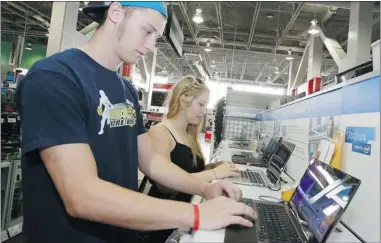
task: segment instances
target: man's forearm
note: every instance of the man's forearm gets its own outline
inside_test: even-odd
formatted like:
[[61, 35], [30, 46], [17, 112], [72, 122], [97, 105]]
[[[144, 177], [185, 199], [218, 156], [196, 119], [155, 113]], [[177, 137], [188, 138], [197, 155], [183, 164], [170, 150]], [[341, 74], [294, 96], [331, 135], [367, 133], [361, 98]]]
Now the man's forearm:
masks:
[[188, 173], [177, 166], [170, 161], [166, 161], [166, 159], [159, 154], [155, 154], [152, 160], [154, 162], [144, 163], [145, 164], [140, 163], [139, 167], [142, 172], [150, 178], [161, 185], [174, 190], [180, 192], [186, 193], [192, 195], [199, 195], [204, 197], [204, 190], [206, 183], [201, 179]]
[[191, 205], [187, 203], [158, 199], [146, 196], [146, 195], [125, 189], [114, 184], [98, 179], [83, 186], [87, 189], [81, 190], [81, 195], [76, 195], [75, 202], [72, 206], [72, 216], [84, 219], [114, 225], [120, 227], [141, 230], [156, 230], [176, 228], [183, 228], [192, 227], [193, 223], [193, 209]]

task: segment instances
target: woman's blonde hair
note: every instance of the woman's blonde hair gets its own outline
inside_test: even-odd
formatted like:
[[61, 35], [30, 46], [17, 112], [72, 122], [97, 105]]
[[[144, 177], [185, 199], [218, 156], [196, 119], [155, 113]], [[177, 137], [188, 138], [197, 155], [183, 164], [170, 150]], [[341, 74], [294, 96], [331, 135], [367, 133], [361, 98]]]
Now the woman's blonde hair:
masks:
[[[168, 110], [166, 117], [168, 119], [175, 118], [181, 110], [181, 104], [190, 105], [193, 100], [206, 91], [209, 92], [207, 85], [203, 81], [198, 78], [188, 76], [179, 81], [172, 89], [167, 98], [166, 103]], [[194, 166], [197, 166], [197, 162], [196, 155], [204, 159], [199, 142], [198, 141], [198, 136], [200, 132], [202, 121], [200, 123], [196, 125], [192, 124], [188, 124], [186, 131], [187, 133], [187, 138], [190, 145], [192, 151], [193, 157]]]

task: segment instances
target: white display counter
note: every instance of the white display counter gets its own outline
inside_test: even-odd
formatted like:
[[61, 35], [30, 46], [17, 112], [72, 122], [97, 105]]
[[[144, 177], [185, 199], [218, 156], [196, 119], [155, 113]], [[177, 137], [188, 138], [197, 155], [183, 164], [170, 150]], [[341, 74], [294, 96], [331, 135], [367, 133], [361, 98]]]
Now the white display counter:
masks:
[[[195, 231], [190, 234], [185, 234], [181, 237], [180, 242], [198, 242], [202, 243], [209, 242], [219, 242], [224, 243], [225, 229], [219, 229], [221, 230], [209, 231], [201, 230]], [[237, 185], [242, 191], [244, 198], [248, 198], [258, 200], [260, 196], [269, 196], [281, 199], [281, 191], [273, 191], [269, 189], [265, 188], [256, 187], [243, 185]], [[336, 226], [343, 232], [338, 232], [334, 231], [329, 237], [327, 242], [360, 242], [355, 236], [342, 225], [340, 223]], [[218, 149], [219, 154], [216, 158], [216, 160], [223, 161], [230, 161], [232, 154], [238, 151], [245, 151], [243, 150], [235, 149], [231, 149], [228, 147], [229, 141], [221, 143], [221, 148]], [[238, 168], [244, 170], [248, 167], [243, 165], [238, 165]], [[191, 201], [196, 202], [200, 202], [200, 197], [196, 197]], [[282, 175], [282, 178], [286, 181], [290, 181], [286, 175]], [[265, 170], [264, 168], [250, 167], [251, 168], [255, 168], [259, 170]]]

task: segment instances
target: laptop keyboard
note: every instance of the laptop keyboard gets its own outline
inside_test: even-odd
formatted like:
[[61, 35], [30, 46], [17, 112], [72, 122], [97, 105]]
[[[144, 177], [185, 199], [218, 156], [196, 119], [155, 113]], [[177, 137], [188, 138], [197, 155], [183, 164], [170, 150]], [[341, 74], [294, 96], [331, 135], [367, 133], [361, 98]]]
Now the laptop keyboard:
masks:
[[241, 151], [241, 155], [249, 158], [254, 158], [254, 154], [251, 152], [247, 152], [243, 151], [242, 153]]
[[264, 185], [266, 185], [260, 174], [260, 173], [252, 171], [241, 171], [241, 177], [245, 179], [250, 181], [252, 183]]
[[261, 227], [259, 233], [259, 238], [262, 242], [267, 239], [272, 243], [274, 242], [279, 243], [287, 242], [292, 243], [297, 243], [302, 242], [299, 237], [296, 230], [293, 225], [291, 220], [283, 206], [274, 205], [257, 203], [257, 206], [259, 217]]

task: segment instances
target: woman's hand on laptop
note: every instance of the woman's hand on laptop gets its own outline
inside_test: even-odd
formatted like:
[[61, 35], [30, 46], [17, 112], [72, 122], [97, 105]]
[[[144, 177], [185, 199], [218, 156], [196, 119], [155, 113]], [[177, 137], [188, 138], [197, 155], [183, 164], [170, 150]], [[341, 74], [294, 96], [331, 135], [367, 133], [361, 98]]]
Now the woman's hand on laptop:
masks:
[[257, 217], [257, 212], [253, 208], [248, 206], [243, 203], [236, 201], [226, 197], [219, 197], [214, 199], [205, 201], [199, 205], [200, 215], [200, 229], [207, 230], [214, 230], [224, 228], [232, 224], [236, 225], [240, 225], [248, 227], [253, 227], [253, 222]]
[[226, 180], [222, 180], [214, 183], [207, 183], [204, 189], [204, 195], [206, 199], [211, 199], [216, 198], [222, 196], [228, 197], [236, 201], [240, 201], [242, 198], [242, 193], [241, 189], [230, 182]]
[[241, 176], [240, 171], [236, 166], [234, 163], [230, 162], [223, 162], [225, 163], [221, 163], [220, 165], [213, 169], [216, 177], [216, 179], [222, 179], [232, 177], [239, 177]]

